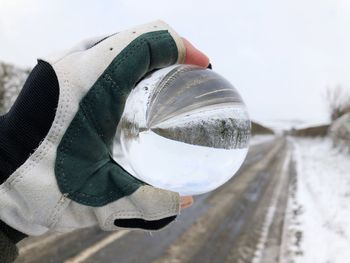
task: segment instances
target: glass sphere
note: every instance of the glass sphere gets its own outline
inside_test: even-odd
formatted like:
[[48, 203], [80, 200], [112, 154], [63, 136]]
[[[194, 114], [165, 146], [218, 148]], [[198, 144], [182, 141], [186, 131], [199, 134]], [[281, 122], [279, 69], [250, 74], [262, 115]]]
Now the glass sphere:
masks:
[[183, 195], [196, 195], [211, 191], [225, 183], [237, 172], [244, 160], [248, 150], [251, 124], [246, 107], [236, 89], [226, 80], [218, 74], [211, 70], [188, 65], [176, 65], [167, 68], [155, 71], [140, 82], [132, 91], [127, 99], [122, 117], [117, 130], [115, 153], [115, 158], [121, 166], [138, 179], [156, 187], [177, 192]]

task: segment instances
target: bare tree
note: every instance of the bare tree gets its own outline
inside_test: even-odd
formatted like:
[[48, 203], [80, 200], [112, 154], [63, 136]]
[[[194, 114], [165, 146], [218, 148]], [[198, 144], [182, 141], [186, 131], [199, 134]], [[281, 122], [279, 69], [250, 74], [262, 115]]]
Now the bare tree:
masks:
[[338, 118], [348, 112], [350, 112], [350, 90], [344, 89], [341, 85], [337, 85], [335, 88], [329, 87], [326, 90], [325, 98], [327, 103], [329, 113], [332, 121]]

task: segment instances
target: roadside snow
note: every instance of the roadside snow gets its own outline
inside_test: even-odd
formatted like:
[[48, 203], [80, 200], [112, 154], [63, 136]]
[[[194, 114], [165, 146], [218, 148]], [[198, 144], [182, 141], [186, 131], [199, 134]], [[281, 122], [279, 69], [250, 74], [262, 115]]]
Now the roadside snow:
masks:
[[283, 262], [322, 263], [343, 263], [350, 262], [350, 155], [342, 154], [336, 149], [332, 148], [332, 141], [328, 139], [293, 139], [295, 147], [294, 156], [296, 163], [296, 176], [294, 181], [291, 185], [292, 189], [288, 207], [287, 218], [289, 217], [289, 224], [286, 231], [290, 234], [284, 235], [289, 237], [288, 243], [289, 259], [284, 258]]
[[254, 145], [266, 142], [275, 138], [275, 136], [273, 135], [255, 135], [250, 138], [250, 145]]

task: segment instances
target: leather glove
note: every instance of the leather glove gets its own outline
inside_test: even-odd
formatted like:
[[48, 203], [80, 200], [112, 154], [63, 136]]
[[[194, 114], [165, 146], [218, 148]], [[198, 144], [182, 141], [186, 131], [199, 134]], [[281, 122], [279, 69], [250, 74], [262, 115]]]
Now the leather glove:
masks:
[[[98, 224], [102, 230], [114, 230], [120, 227], [154, 230], [162, 228], [175, 219], [179, 211], [180, 199], [178, 193], [167, 191], [150, 186], [134, 178], [112, 159], [114, 134], [124, 108], [125, 101], [130, 91], [148, 72], [177, 63], [208, 64], [205, 62], [186, 58], [186, 43], [188, 53], [192, 47], [186, 41], [182, 39], [164, 22], [158, 21], [118, 33], [111, 36], [87, 40], [70, 50], [46, 57], [39, 60], [49, 75], [42, 83], [50, 79], [55, 82], [58, 92], [58, 100], [57, 107], [52, 114], [53, 121], [48, 125], [48, 131], [38, 146], [29, 157], [22, 154], [23, 162], [0, 186], [0, 219], [11, 227], [29, 235], [40, 235], [52, 230], [63, 232]], [[17, 108], [31, 109], [33, 124], [27, 118], [23, 129], [33, 130], [40, 121], [35, 118], [35, 113], [42, 112], [40, 105], [35, 105], [29, 98], [36, 92], [26, 90], [21, 94], [10, 113], [15, 114]], [[14, 119], [4, 115], [0, 129], [15, 141], [22, 139], [12, 134], [10, 127]], [[0, 160], [1, 165], [11, 171], [12, 167], [10, 162]], [[5, 149], [4, 153], [12, 153], [10, 146]], [[49, 91], [46, 99], [51, 100]], [[50, 110], [43, 118], [51, 115]], [[31, 139], [25, 137], [24, 143]], [[11, 154], [6, 154], [11, 159]]]

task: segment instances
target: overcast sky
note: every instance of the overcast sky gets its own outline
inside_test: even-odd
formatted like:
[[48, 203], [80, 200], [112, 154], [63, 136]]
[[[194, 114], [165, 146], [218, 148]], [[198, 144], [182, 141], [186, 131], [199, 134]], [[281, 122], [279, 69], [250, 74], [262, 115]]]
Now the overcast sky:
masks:
[[269, 0], [251, 1], [243, 0], [237, 1], [203, 0], [197, 1], [181, 0], [173, 1], [149, 0], [145, 1], [127, 0], [120, 1], [64, 0], [55, 1], [39, 0], [0, 0], [0, 60], [23, 66], [34, 67], [36, 58], [56, 50], [70, 47], [83, 38], [118, 31], [136, 25], [157, 19], [162, 19], [171, 25], [180, 34], [186, 37], [209, 56], [216, 71], [230, 80], [243, 96], [252, 118], [261, 121], [282, 120], [303, 120], [309, 122], [321, 122], [327, 120], [327, 113], [323, 96], [326, 86], [340, 84], [350, 90], [350, 0]]

